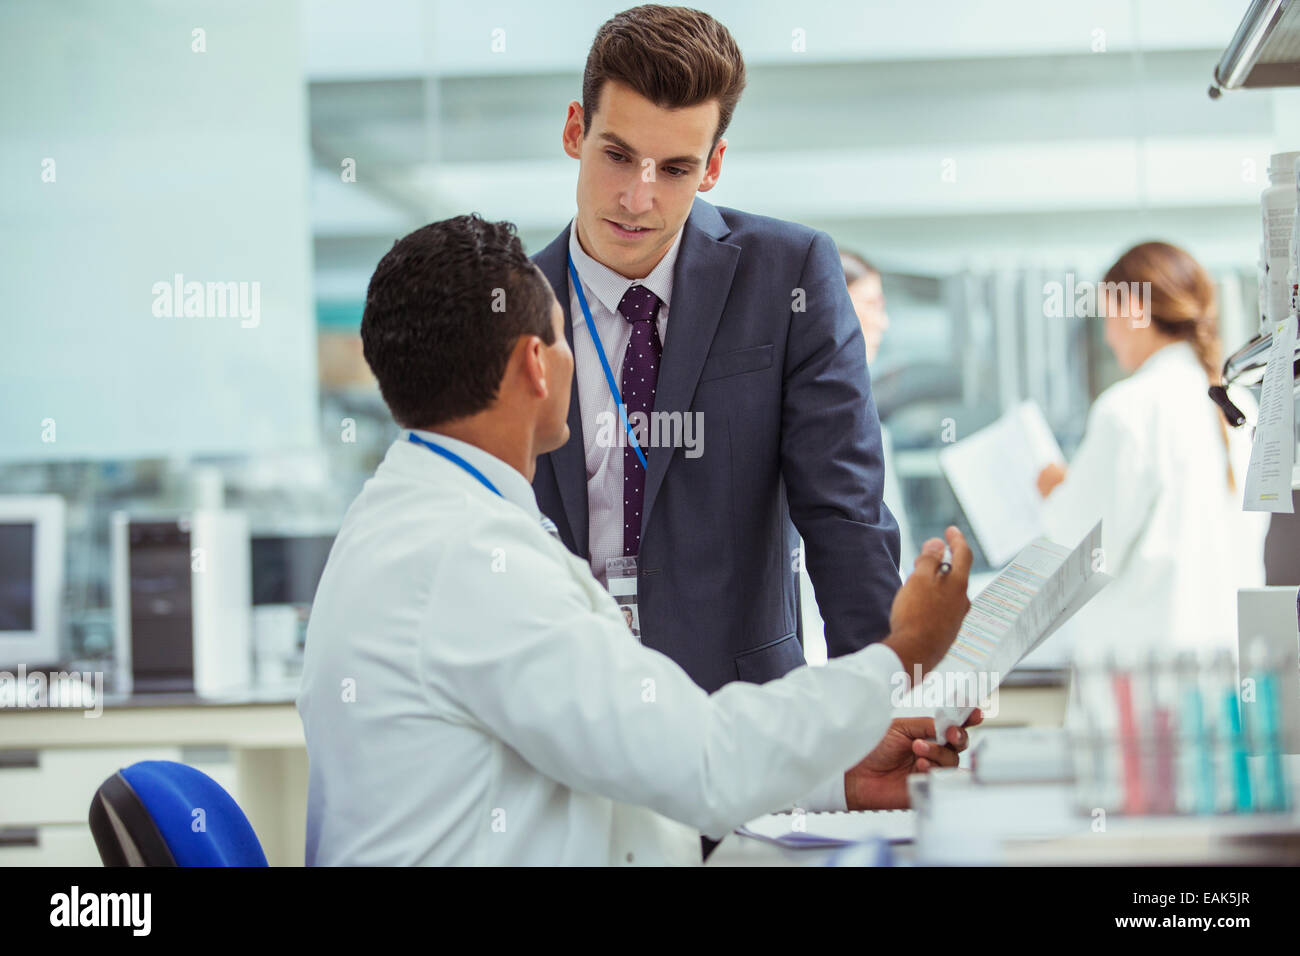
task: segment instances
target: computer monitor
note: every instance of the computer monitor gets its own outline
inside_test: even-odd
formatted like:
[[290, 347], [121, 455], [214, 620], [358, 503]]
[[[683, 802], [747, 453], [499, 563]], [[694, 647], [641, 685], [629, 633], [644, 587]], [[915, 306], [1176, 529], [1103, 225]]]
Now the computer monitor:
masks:
[[256, 676], [259, 686], [266, 690], [279, 689], [291, 693], [301, 674], [306, 627], [310, 609], [334, 540], [334, 534], [263, 532], [253, 536], [251, 542], [251, 563], [252, 625]]
[[334, 540], [334, 534], [319, 534], [257, 533], [251, 539], [252, 602], [254, 606], [275, 605], [311, 605]]
[[61, 663], [60, 642], [65, 550], [65, 503], [59, 495], [33, 495], [29, 496], [0, 496], [0, 668], [11, 670], [19, 666], [38, 667]]

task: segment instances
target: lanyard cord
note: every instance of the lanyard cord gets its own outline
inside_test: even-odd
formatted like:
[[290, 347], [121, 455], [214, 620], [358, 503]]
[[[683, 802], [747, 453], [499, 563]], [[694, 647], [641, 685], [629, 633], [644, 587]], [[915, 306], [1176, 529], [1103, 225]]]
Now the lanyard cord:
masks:
[[408, 436], [410, 442], [424, 446], [433, 452], [447, 459], [473, 476], [488, 489], [499, 497], [503, 497], [500, 492], [485, 475], [462, 457], [447, 449], [423, 439], [412, 432]]
[[633, 448], [643, 468], [648, 470], [646, 458], [637, 441], [628, 419], [626, 409], [601, 342], [571, 254], [568, 259], [568, 266], [589, 333], [595, 345], [611, 395], [615, 398], [620, 417]]

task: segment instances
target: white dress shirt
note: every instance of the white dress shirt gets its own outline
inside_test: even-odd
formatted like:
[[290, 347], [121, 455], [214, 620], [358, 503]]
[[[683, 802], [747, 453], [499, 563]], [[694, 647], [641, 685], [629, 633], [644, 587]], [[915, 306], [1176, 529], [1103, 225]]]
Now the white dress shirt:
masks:
[[581, 561], [544, 527], [530, 485], [518, 471], [478, 448], [441, 435], [419, 432], [473, 464], [501, 492], [499, 497], [455, 464], [401, 436], [348, 511], [323, 573], [309, 623], [299, 705], [309, 756], [307, 864], [699, 864], [701, 832], [716, 837], [837, 777], [877, 745], [890, 724], [890, 692], [902, 669], [894, 651], [879, 643], [818, 668], [803, 667], [764, 685], [735, 682], [707, 696], [672, 659], [639, 643], [629, 633], [617, 605]]
[[[1044, 513], [1050, 538], [1072, 546], [1101, 518], [1105, 571], [1115, 578], [1076, 615], [1068, 632], [1076, 652], [1087, 656], [1116, 648], [1236, 648], [1236, 589], [1264, 584], [1263, 546], [1268, 516], [1241, 510], [1250, 439], [1247, 429], [1228, 428], [1229, 446], [1226, 455], [1219, 423], [1221, 412], [1207, 396], [1208, 381], [1190, 344], [1178, 341], [1154, 352], [1133, 374], [1101, 393], [1090, 412], [1083, 440], [1068, 469], [1067, 478], [1046, 499]], [[1254, 407], [1249, 394], [1233, 392], [1233, 398], [1245, 412]], [[1225, 465], [1231, 459], [1237, 488], [1229, 489]]]
[[[570, 315], [574, 334], [573, 345], [587, 477], [591, 571], [602, 584], [606, 584], [606, 559], [623, 556], [624, 536], [623, 444], [601, 447], [596, 442], [600, 422], [612, 420], [621, 439], [625, 436], [595, 345], [589, 332], [570, 276]], [[672, 295], [674, 268], [682, 236], [682, 230], [652, 272], [643, 279], [628, 279], [586, 254], [578, 240], [576, 227], [570, 223], [569, 249], [612, 372], [621, 392], [623, 359], [631, 336], [631, 324], [616, 310], [625, 293], [633, 285], [641, 285], [655, 293], [661, 301], [656, 324], [662, 343], [665, 339], [668, 314]]]

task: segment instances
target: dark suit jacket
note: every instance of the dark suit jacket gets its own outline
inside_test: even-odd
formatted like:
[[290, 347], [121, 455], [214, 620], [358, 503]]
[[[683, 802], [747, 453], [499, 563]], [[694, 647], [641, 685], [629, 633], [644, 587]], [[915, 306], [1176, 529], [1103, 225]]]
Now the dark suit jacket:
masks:
[[[882, 503], [883, 467], [878, 415], [870, 392], [863, 335], [849, 298], [837, 250], [829, 235], [801, 225], [711, 205], [697, 196], [686, 224], [677, 259], [654, 410], [702, 413], [702, 455], [688, 459], [683, 448], [649, 447], [638, 583], [642, 641], [672, 657], [707, 692], [738, 679], [763, 683], [804, 663], [797, 617], [797, 528], [805, 543], [804, 564], [811, 576], [832, 656], [843, 655], [887, 636], [889, 608], [900, 585], [898, 524]], [[541, 511], [554, 520], [567, 547], [589, 559], [587, 479], [582, 431], [598, 424], [582, 422], [575, 378], [568, 419], [572, 435], [563, 447], [538, 459], [534, 488]], [[567, 229], [534, 257], [564, 309], [566, 334], [572, 346]], [[616, 370], [623, 356], [608, 356]]]

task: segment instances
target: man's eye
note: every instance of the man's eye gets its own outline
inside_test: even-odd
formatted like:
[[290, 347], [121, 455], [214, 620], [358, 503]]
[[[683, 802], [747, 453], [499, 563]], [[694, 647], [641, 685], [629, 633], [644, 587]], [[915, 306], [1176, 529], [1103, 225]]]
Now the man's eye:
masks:
[[611, 150], [607, 150], [606, 153], [614, 162], [623, 162], [626, 158], [620, 153]]
[[687, 170], [679, 167], [666, 167], [667, 171], [674, 177], [680, 177], [686, 175]]

